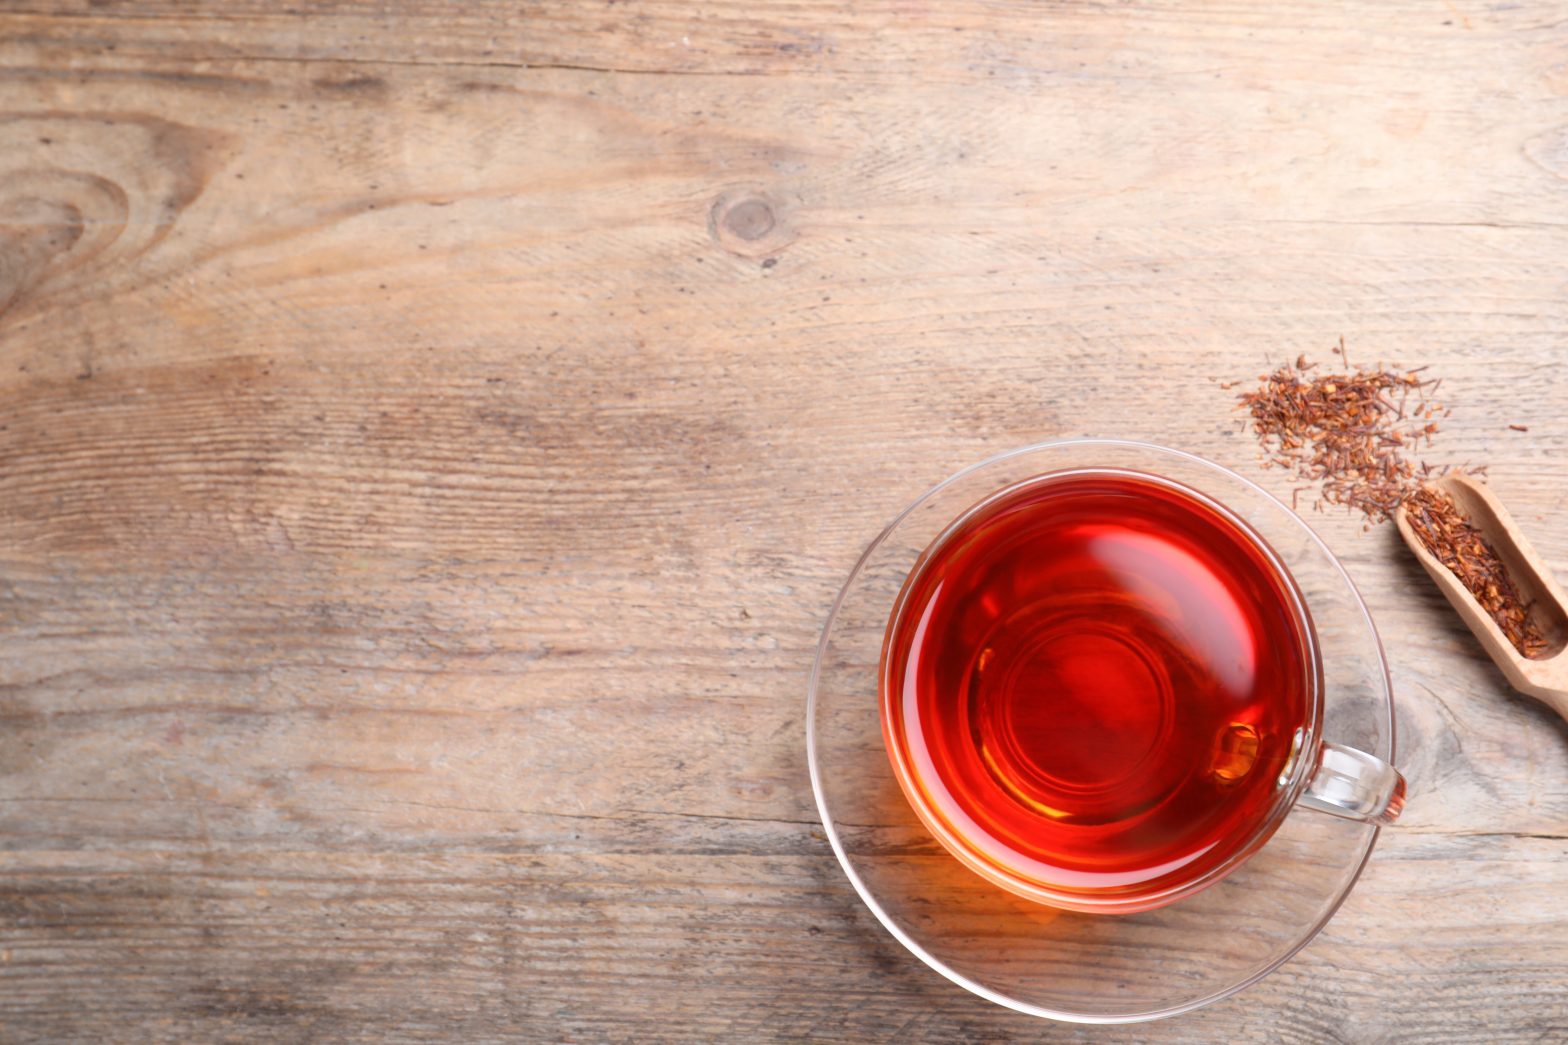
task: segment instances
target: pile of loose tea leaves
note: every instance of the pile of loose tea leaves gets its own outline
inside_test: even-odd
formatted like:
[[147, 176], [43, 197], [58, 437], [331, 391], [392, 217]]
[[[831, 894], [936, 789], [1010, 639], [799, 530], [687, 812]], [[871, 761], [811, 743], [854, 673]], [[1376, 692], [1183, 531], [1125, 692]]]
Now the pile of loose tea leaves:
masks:
[[1464, 516], [1447, 493], [1431, 487], [1420, 487], [1406, 496], [1404, 503], [1408, 522], [1427, 550], [1459, 579], [1494, 620], [1507, 638], [1525, 657], [1534, 658], [1544, 653], [1549, 643], [1538, 624], [1528, 613], [1527, 607], [1497, 554], [1477, 529]]
[[[1461, 581], [1519, 651], [1528, 658], [1541, 655], [1549, 645], [1496, 553], [1446, 494], [1425, 483], [1449, 470], [1420, 463], [1411, 456], [1438, 431], [1437, 419], [1449, 413], [1430, 399], [1441, 381], [1424, 378], [1424, 367], [1410, 370], [1352, 367], [1344, 359], [1344, 340], [1334, 351], [1346, 364], [1344, 373], [1321, 373], [1303, 357], [1260, 377], [1260, 387], [1239, 395], [1265, 453], [1264, 465], [1286, 467], [1295, 478], [1321, 484], [1320, 510], [1325, 502], [1361, 511], [1371, 525], [1389, 518], [1403, 503], [1413, 530], [1429, 551]], [[1470, 475], [1484, 474], [1485, 468], [1467, 468]]]
[[1389, 518], [1409, 492], [1434, 471], [1407, 456], [1420, 443], [1430, 441], [1443, 410], [1429, 399], [1439, 382], [1422, 378], [1422, 368], [1409, 371], [1351, 368], [1342, 373], [1311, 373], [1318, 368], [1303, 357], [1260, 378], [1260, 389], [1239, 396], [1250, 412], [1252, 425], [1268, 455], [1264, 464], [1285, 467], [1297, 478], [1321, 483], [1322, 501], [1362, 511], [1372, 523]]

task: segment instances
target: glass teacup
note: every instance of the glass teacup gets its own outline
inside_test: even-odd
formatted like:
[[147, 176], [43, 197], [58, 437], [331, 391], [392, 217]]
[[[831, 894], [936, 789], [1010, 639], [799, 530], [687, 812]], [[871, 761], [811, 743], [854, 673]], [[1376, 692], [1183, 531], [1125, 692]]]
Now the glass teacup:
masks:
[[[1339, 563], [1299, 517], [1254, 483], [1189, 453], [1110, 439], [1036, 445], [999, 456], [959, 472], [914, 502], [867, 548], [836, 602], [819, 646], [808, 702], [808, 751], [815, 793], [828, 837], [854, 887], [889, 931], [928, 965], [972, 991], [1021, 1011], [1079, 1022], [1126, 1022], [1176, 1014], [1228, 995], [1276, 968], [1313, 937], [1343, 901], [1365, 865], [1381, 825], [1399, 813], [1403, 790], [1393, 760], [1393, 706], [1384, 654], [1364, 605]], [[1270, 549], [1301, 598], [1320, 669], [1321, 710], [1259, 836], [1201, 882], [1188, 882], [1156, 908], [1138, 906], [1114, 918], [1085, 912], [1118, 911], [1115, 899], [1097, 904], [978, 871], [909, 800], [884, 744], [879, 682], [883, 641], [898, 598], [923, 556], [964, 513], [997, 493], [1044, 475], [1077, 469], [1114, 469], [1162, 477], [1221, 506]]]

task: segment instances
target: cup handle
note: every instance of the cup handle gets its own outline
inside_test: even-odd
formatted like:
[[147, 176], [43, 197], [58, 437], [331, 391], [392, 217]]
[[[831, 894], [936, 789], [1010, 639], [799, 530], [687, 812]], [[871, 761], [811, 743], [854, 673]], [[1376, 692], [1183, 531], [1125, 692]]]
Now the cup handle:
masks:
[[1310, 808], [1342, 817], [1382, 825], [1390, 824], [1398, 818], [1405, 804], [1406, 783], [1402, 775], [1391, 765], [1381, 759], [1356, 749], [1330, 742], [1323, 742], [1320, 748], [1317, 768], [1299, 802]]

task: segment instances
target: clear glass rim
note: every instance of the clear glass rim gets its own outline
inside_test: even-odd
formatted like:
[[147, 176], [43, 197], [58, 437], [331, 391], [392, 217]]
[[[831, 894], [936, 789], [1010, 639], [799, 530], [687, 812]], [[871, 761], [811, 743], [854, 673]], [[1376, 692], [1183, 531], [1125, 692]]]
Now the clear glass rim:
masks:
[[[1326, 910], [1290, 947], [1257, 971], [1218, 990], [1166, 1007], [1124, 1014], [1083, 1013], [1045, 1007], [1013, 998], [959, 973], [912, 939], [882, 906], [857, 873], [841, 841], [826, 800], [816, 748], [816, 718], [820, 675], [835, 621], [846, 598], [866, 564], [903, 520], [923, 503], [950, 486], [983, 469], [1020, 456], [1052, 449], [1106, 447], [1169, 455], [1212, 470], [1241, 483], [1296, 519], [1308, 538], [1320, 550], [1350, 592], [1358, 615], [1372, 638], [1387, 688], [1387, 659], [1382, 642], [1359, 590], [1337, 557], [1305, 520], [1260, 485], [1224, 466], [1186, 451], [1141, 441], [1105, 438], [1048, 440], [998, 453], [962, 468], [925, 491], [895, 516], [860, 555], [835, 599], [825, 621], [809, 677], [805, 726], [809, 776], [818, 813], [828, 840], [841, 867], [860, 898], [887, 931], [922, 962], [952, 982], [981, 997], [1018, 1012], [1065, 1022], [1106, 1025], [1145, 1022], [1192, 1011], [1230, 996], [1255, 983], [1284, 964], [1313, 940], [1340, 908], [1365, 869], [1381, 831], [1375, 824], [1358, 863]], [[1392, 700], [1386, 701], [1380, 723], [1388, 738], [1387, 762], [1395, 759], [1396, 741]]]

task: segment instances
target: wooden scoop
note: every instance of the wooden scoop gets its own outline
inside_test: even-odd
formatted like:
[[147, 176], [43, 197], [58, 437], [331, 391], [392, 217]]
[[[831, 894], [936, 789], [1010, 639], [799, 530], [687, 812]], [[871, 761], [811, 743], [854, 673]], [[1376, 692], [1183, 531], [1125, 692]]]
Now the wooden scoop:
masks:
[[1483, 483], [1462, 474], [1440, 478], [1432, 484], [1452, 497], [1456, 507], [1492, 546], [1549, 645], [1537, 658], [1526, 658], [1512, 644], [1486, 610], [1482, 608], [1462, 582], [1428, 550], [1412, 528], [1403, 507], [1395, 515], [1398, 530], [1426, 570], [1509, 681], [1517, 690], [1540, 699], [1568, 719], [1568, 615], [1568, 599], [1504, 507]]

